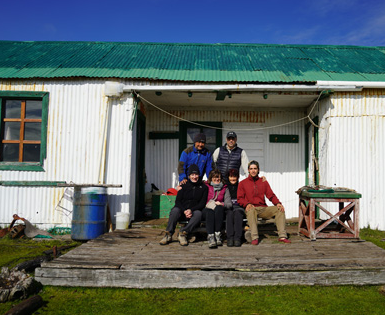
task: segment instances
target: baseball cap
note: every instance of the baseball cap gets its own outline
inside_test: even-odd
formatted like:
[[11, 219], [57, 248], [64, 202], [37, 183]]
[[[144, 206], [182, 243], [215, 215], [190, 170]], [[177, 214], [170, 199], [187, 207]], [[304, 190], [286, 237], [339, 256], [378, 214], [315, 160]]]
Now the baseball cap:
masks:
[[229, 133], [228, 131], [226, 138], [231, 138], [229, 137], [237, 138], [237, 136], [235, 132], [231, 131]]

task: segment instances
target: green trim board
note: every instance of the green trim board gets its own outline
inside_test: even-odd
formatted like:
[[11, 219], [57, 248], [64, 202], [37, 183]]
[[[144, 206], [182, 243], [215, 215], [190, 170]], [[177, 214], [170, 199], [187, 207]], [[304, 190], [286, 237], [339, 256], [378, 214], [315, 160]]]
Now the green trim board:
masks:
[[350, 191], [336, 191], [333, 193], [325, 192], [327, 193], [317, 192], [310, 192], [305, 190], [300, 193], [300, 197], [315, 198], [313, 199], [320, 198], [331, 198], [340, 199], [338, 198], [345, 199], [358, 199], [362, 197], [363, 196], [359, 193]]
[[27, 162], [0, 162], [0, 170], [19, 171], [44, 171], [43, 165], [46, 157], [47, 151], [47, 134], [48, 122], [49, 100], [49, 92], [21, 91], [0, 91], [0, 126], [1, 124], [1, 119], [3, 111], [2, 105], [4, 99], [18, 99], [29, 100], [38, 99], [42, 101], [42, 110], [41, 127], [40, 160], [38, 163], [34, 162], [31, 163]]
[[271, 134], [269, 137], [270, 144], [271, 143], [299, 143], [299, 135], [287, 135], [275, 134]]
[[3, 186], [51, 186], [56, 187], [60, 184], [64, 184], [67, 182], [63, 181], [0, 181], [0, 185]]
[[145, 205], [145, 185], [146, 181], [145, 164], [145, 152], [146, 130], [146, 118], [144, 114], [139, 110], [137, 110], [136, 123], [136, 150], [135, 155], [136, 163], [135, 196], [135, 219], [137, 220], [145, 217], [145, 211], [144, 213]]
[[30, 171], [43, 172], [45, 171], [42, 165], [39, 164], [41, 163], [31, 163], [17, 162], [11, 163], [13, 162], [0, 162], [0, 170], [11, 171]]

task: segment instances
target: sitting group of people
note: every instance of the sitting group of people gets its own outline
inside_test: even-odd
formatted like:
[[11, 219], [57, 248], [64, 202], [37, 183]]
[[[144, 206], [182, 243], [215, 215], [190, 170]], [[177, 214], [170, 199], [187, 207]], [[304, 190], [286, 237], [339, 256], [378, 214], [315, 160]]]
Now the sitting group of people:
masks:
[[[178, 235], [178, 240], [181, 246], [188, 246], [188, 236], [202, 221], [206, 222], [208, 246], [213, 249], [223, 244], [222, 230], [225, 216], [226, 218], [227, 247], [241, 247], [244, 226], [243, 221], [246, 216], [251, 235], [251, 244], [258, 245], [259, 239], [257, 221], [259, 217], [266, 219], [275, 218], [280, 242], [289, 243], [285, 227], [285, 215], [283, 206], [270, 187], [265, 177], [259, 177], [259, 163], [253, 160], [249, 162], [245, 151], [237, 146], [237, 134], [233, 131], [229, 131], [226, 137], [226, 143], [214, 151], [212, 155], [209, 150], [205, 147], [206, 137], [203, 133], [196, 134], [193, 139], [194, 145], [184, 150], [181, 155], [178, 167], [180, 185], [178, 189], [175, 205], [171, 210], [165, 235], [160, 242], [161, 245], [169, 244], [175, 231], [178, 220], [188, 220], [187, 225], [181, 228]], [[239, 170], [241, 166], [246, 174], [250, 175], [239, 183]], [[275, 205], [267, 207], [265, 196]], [[208, 180], [203, 183], [202, 178], [206, 174]]]
[[[207, 182], [202, 181], [199, 167], [195, 164], [190, 165], [188, 169], [188, 178], [177, 193], [175, 205], [171, 210], [165, 234], [160, 242], [161, 246], [172, 242], [172, 238], [179, 220], [188, 220], [187, 225], [181, 228], [178, 235], [179, 244], [187, 247], [189, 234], [200, 224], [202, 220], [206, 222], [207, 238], [209, 248], [215, 248], [223, 245], [222, 228], [225, 216], [226, 216], [227, 247], [238, 247], [242, 246], [243, 226], [243, 220], [246, 215], [252, 238], [251, 245], [259, 245], [259, 239], [257, 221], [258, 217], [269, 219], [275, 217], [280, 242], [289, 243], [285, 227], [285, 215], [283, 206], [270, 187], [267, 181], [259, 177], [259, 165], [257, 161], [250, 161], [248, 165], [249, 176], [239, 183], [239, 171], [235, 169], [230, 169], [227, 175], [228, 180], [226, 184], [219, 170], [215, 169], [210, 172]], [[267, 207], [265, 196], [275, 205]]]

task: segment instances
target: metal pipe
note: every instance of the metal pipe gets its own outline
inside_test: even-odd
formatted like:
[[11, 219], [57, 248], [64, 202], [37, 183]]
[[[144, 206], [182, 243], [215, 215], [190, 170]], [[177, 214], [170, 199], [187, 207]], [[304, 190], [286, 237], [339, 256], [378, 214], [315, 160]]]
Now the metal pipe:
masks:
[[[204, 92], [227, 91], [261, 91], [265, 92], [272, 91], [321, 91], [325, 90], [342, 91], [361, 91], [362, 87], [349, 82], [341, 82], [345, 84], [333, 84], [333, 81], [318, 81], [316, 85], [292, 84], [260, 84], [204, 84], [174, 85], [167, 86], [159, 85], [127, 85], [117, 82], [107, 81], [105, 84], [105, 96], [118, 97], [125, 92], [142, 91], [193, 91]], [[323, 84], [327, 82], [328, 84]]]
[[326, 85], [343, 86], [350, 85], [354, 85], [358, 87], [367, 88], [385, 88], [385, 82], [367, 81], [317, 81], [317, 85], [321, 85], [319, 86]]

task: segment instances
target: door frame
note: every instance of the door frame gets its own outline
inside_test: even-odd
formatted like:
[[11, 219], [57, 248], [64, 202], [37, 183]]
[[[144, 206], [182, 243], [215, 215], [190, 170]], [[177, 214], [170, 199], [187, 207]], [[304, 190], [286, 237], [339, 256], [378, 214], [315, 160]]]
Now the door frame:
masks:
[[141, 111], [137, 109], [136, 112], [136, 149], [136, 166], [135, 201], [135, 220], [141, 219], [145, 217], [145, 185], [146, 181], [145, 174], [145, 153], [146, 131], [146, 117]]

